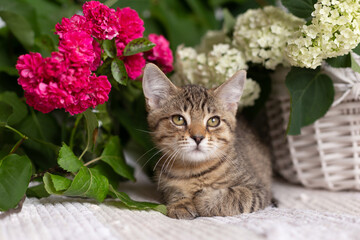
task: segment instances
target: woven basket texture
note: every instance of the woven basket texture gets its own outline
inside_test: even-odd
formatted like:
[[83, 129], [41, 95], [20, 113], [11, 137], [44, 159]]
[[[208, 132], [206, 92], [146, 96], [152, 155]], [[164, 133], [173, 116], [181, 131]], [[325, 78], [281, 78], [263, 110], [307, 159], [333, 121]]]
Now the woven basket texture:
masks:
[[[329, 75], [334, 79], [336, 93], [335, 100], [342, 98], [340, 102], [332, 106], [325, 116], [318, 120], [313, 124], [302, 128], [301, 135], [295, 136], [287, 136], [286, 131], [289, 117], [290, 107], [290, 100], [288, 94], [276, 94], [271, 97], [266, 106], [269, 128], [270, 137], [274, 158], [274, 167], [284, 178], [293, 183], [300, 183], [307, 187], [314, 188], [323, 188], [336, 191], [341, 190], [360, 190], [360, 100], [352, 94], [348, 94], [350, 88], [354, 93], [354, 85], [356, 82], [351, 80], [352, 84], [348, 84], [348, 79], [360, 77], [354, 74], [350, 77], [344, 73], [335, 73], [339, 76], [333, 76], [331, 70]], [[339, 78], [346, 78], [346, 84], [340, 83]]]

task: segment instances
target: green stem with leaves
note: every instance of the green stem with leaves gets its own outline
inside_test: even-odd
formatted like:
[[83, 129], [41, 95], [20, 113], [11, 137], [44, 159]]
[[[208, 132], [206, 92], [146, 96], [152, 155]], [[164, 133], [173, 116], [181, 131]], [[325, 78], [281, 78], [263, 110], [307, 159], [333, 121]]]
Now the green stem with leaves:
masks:
[[102, 157], [98, 157], [98, 158], [93, 159], [85, 163], [84, 166], [87, 166], [98, 161], [102, 159]]
[[19, 148], [24, 141], [28, 139], [29, 138], [17, 130], [8, 125], [5, 125], [5, 128], [7, 128], [12, 131], [18, 134], [21, 138], [14, 146], [11, 150], [9, 154], [11, 154], [15, 153], [18, 148]]

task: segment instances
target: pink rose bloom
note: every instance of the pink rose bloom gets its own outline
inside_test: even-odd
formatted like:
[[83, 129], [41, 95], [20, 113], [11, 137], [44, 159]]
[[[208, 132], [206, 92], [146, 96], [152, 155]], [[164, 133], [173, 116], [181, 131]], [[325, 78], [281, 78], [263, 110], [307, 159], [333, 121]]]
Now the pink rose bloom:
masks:
[[95, 53], [93, 47], [93, 39], [90, 35], [85, 32], [69, 32], [65, 33], [59, 43], [59, 52], [65, 55], [65, 57], [73, 63], [80, 65], [80, 66], [85, 64], [88, 65], [92, 65], [95, 59]]
[[143, 53], [139, 53], [131, 56], [123, 56], [123, 51], [125, 47], [125, 43], [116, 38], [117, 57], [124, 61], [124, 64], [128, 75], [130, 79], [134, 80], [141, 76], [143, 68], [145, 67], [146, 62], [143, 56]]
[[40, 53], [36, 53], [30, 52], [31, 53], [19, 56], [16, 66], [17, 69], [19, 73], [20, 77], [25, 78], [33, 79], [42, 77], [42, 67], [44, 60], [41, 55]]
[[88, 1], [83, 6], [83, 13], [87, 21], [92, 22], [92, 35], [96, 38], [100, 40], [108, 39], [110, 40], [114, 38], [114, 37], [118, 35], [118, 27], [119, 29], [118, 19], [115, 14], [115, 10], [110, 8], [103, 4], [97, 1]]
[[119, 29], [119, 34], [116, 39], [118, 39], [126, 44], [135, 39], [143, 37], [143, 33], [145, 29], [143, 20], [141, 19], [136, 11], [128, 7], [122, 9], [118, 8], [117, 7], [116, 14], [118, 18], [120, 28]]
[[19, 57], [18, 62], [16, 66], [20, 76], [18, 81], [25, 91], [25, 95], [27, 104], [35, 109], [44, 113], [47, 113], [56, 109], [63, 108], [71, 114], [77, 114], [82, 112], [89, 108], [103, 103], [108, 100], [108, 95], [111, 89], [111, 85], [105, 76], [101, 76], [97, 77], [91, 74], [90, 66], [77, 66], [73, 64], [69, 64], [62, 53], [57, 52], [53, 52], [51, 57], [44, 59], [37, 53], [31, 53]]
[[18, 59], [16, 66], [20, 76], [18, 79], [18, 84], [22, 86], [25, 91], [29, 91], [32, 92], [37, 85], [41, 82], [43, 81], [43, 66], [44, 60], [41, 55], [40, 53], [34, 53], [30, 52], [32, 53], [21, 55]]
[[134, 80], [141, 76], [142, 74], [143, 68], [145, 67], [146, 63], [146, 62], [143, 56], [143, 53], [139, 53], [134, 55], [125, 57], [123, 59], [127, 73], [130, 79]]
[[149, 51], [145, 52], [145, 57], [147, 61], [152, 62], [158, 65], [164, 73], [172, 72], [173, 68], [173, 57], [172, 52], [169, 46], [169, 43], [166, 38], [161, 35], [151, 34], [150, 33], [148, 37], [151, 42], [152, 42], [156, 44], [156, 46]]
[[54, 110], [55, 108], [55, 106], [51, 105], [47, 100], [49, 99], [40, 97], [39, 96], [33, 93], [25, 92], [24, 96], [25, 96], [27, 104], [37, 110], [43, 113], [48, 113]]
[[111, 85], [106, 76], [100, 76], [98, 77], [94, 74], [89, 77], [88, 82], [87, 88], [80, 92], [76, 94], [76, 99], [74, 103], [66, 107], [65, 110], [72, 114], [76, 114], [80, 113], [84, 111], [90, 107], [94, 107], [98, 105], [98, 104], [102, 104], [106, 102], [111, 89]]
[[51, 57], [45, 58], [44, 67], [44, 72], [47, 78], [54, 77], [52, 78], [57, 78], [67, 70], [69, 64], [64, 57], [64, 55], [58, 52], [52, 52], [51, 55]]
[[91, 74], [91, 72], [90, 67], [86, 66], [88, 67], [72, 67], [70, 68], [59, 77], [59, 82], [61, 82], [62, 88], [66, 90], [69, 94], [73, 95], [82, 91], [85, 89], [88, 89], [88, 79]]
[[61, 24], [57, 23], [55, 27], [56, 31], [55, 34], [59, 35], [60, 39], [63, 38], [63, 35], [68, 32], [72, 31], [73, 32], [85, 32], [89, 34], [93, 33], [92, 32], [92, 23], [86, 20], [87, 19], [83, 16], [77, 15], [75, 13], [75, 15], [70, 18], [71, 19], [66, 18], [62, 18], [62, 20]]

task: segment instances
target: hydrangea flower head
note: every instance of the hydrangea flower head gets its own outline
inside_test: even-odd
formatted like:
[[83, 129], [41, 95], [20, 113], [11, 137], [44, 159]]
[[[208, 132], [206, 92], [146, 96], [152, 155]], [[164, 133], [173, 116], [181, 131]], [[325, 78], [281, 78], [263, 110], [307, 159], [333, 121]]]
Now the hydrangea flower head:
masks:
[[321, 65], [323, 59], [345, 55], [352, 49], [356, 47], [360, 42], [360, 0], [322, 0], [324, 1], [319, 1], [314, 5], [315, 10], [312, 14], [313, 19], [310, 25], [304, 25], [288, 42], [286, 53], [291, 64], [295, 66], [311, 68], [315, 68]]
[[164, 73], [168, 73], [172, 71], [173, 69], [173, 57], [169, 42], [164, 36], [155, 34], [149, 34], [148, 39], [157, 45], [154, 48], [147, 52], [145, 54], [146, 59], [150, 62], [156, 63]]
[[[227, 44], [218, 44], [213, 46], [212, 52], [204, 53], [198, 53], [195, 49], [188, 47], [179, 47], [177, 50], [176, 72], [175, 77], [181, 84], [198, 84], [208, 88], [213, 88], [221, 84], [234, 75], [237, 71], [249, 68], [247, 67], [243, 53]], [[244, 93], [239, 103], [239, 106], [251, 106], [259, 96], [260, 92], [260, 87], [256, 82], [249, 78], [247, 78], [245, 85]]]
[[268, 69], [274, 69], [278, 64], [289, 65], [284, 56], [284, 51], [288, 38], [290, 38], [299, 27], [305, 23], [305, 21], [292, 15], [287, 13], [280, 9], [272, 6], [268, 6], [262, 9], [249, 10], [243, 14], [238, 16], [234, 30], [233, 43], [237, 48], [244, 52], [246, 60], [256, 63], [261, 63]]

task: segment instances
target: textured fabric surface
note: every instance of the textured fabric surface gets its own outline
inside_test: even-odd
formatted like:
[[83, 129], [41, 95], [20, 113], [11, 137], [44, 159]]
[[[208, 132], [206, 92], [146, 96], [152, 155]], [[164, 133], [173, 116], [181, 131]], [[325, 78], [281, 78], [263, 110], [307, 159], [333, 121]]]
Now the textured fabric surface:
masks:
[[[269, 207], [263, 211], [231, 217], [198, 218], [194, 220], [177, 220], [171, 219], [157, 212], [136, 211], [123, 208], [121, 204], [108, 201], [99, 205], [92, 200], [68, 198], [57, 196], [53, 196], [43, 199], [30, 198], [26, 199], [21, 212], [4, 215], [0, 215], [0, 240], [37, 239], [74, 239], [78, 240], [85, 239], [205, 239], [273, 239], [277, 240], [288, 239], [305, 239], [338, 240], [359, 239], [360, 233], [360, 192], [332, 192], [321, 190], [311, 190], [281, 182], [275, 181], [273, 188], [274, 197], [279, 201], [279, 208]], [[156, 185], [151, 183], [137, 171], [138, 182], [120, 185], [121, 190], [129, 193], [134, 199], [156, 201], [158, 197], [156, 191]]]

